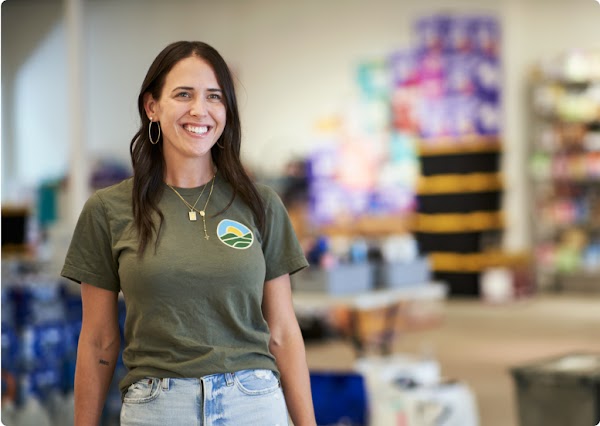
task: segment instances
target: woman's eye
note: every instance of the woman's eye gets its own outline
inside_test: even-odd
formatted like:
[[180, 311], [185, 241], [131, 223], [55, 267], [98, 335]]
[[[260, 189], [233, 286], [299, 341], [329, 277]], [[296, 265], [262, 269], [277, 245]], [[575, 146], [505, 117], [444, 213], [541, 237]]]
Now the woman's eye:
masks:
[[177, 97], [182, 97], [187, 98], [191, 97], [190, 93], [186, 92], [181, 92], [177, 94]]
[[209, 94], [208, 97], [208, 99], [217, 100], [221, 100], [222, 98], [223, 97], [219, 94]]

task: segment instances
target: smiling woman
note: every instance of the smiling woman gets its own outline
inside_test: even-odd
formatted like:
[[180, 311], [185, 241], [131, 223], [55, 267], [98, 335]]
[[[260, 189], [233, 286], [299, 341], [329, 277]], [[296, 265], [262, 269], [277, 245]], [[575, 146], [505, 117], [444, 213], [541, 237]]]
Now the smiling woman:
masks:
[[[237, 101], [231, 73], [224, 60], [214, 48], [202, 42], [178, 42], [167, 46], [156, 58], [148, 71], [138, 98], [138, 109], [142, 125], [132, 140], [130, 148], [134, 173], [133, 208], [140, 240], [139, 252], [143, 253], [152, 236], [157, 238], [163, 216], [156, 206], [164, 187], [164, 180], [175, 186], [193, 188], [207, 182], [217, 168], [221, 177], [233, 187], [233, 198], [239, 196], [249, 206], [262, 229], [265, 217], [262, 199], [242, 166], [240, 159], [241, 133]], [[151, 137], [147, 128], [155, 119], [158, 126], [168, 128], [168, 142], [162, 134], [156, 145], [149, 144]], [[206, 136], [196, 135], [197, 127], [206, 127]], [[158, 225], [153, 222], [152, 214], [157, 214], [160, 219]], [[170, 164], [162, 153], [166, 148]], [[210, 156], [205, 149], [210, 144]]]
[[270, 188], [252, 183], [240, 161], [240, 123], [232, 78], [226, 63], [216, 50], [202, 42], [177, 42], [166, 47], [151, 64], [137, 99], [141, 125], [130, 146], [134, 177], [99, 191], [88, 200], [80, 216], [61, 274], [82, 284], [83, 318], [75, 381], [75, 423], [97, 424], [120, 349], [117, 295], [122, 290], [126, 306], [124, 362], [129, 371], [120, 384], [123, 399], [121, 425], [210, 424], [215, 420], [237, 425], [288, 424], [288, 412], [296, 426], [315, 425], [303, 340], [293, 308], [289, 275], [308, 266], [281, 200]]
[[[188, 178], [195, 175], [188, 173], [183, 174], [173, 172], [182, 168], [211, 170], [212, 159], [209, 152], [220, 138], [226, 123], [226, 108], [223, 102], [222, 91], [212, 68], [205, 60], [192, 56], [178, 62], [168, 74], [160, 95], [157, 99], [150, 93], [144, 95], [144, 105], [146, 113], [151, 121], [156, 120], [161, 126], [163, 142], [163, 154], [167, 171], [166, 182], [175, 186], [198, 186], [209, 180], [211, 176], [201, 176], [199, 182], [190, 182]], [[176, 179], [186, 179], [182, 182]]]

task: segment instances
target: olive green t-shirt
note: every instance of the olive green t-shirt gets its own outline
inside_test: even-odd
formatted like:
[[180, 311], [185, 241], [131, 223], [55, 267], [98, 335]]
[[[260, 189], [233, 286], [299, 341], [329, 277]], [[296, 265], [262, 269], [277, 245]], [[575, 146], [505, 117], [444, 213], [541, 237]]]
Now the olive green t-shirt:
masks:
[[[98, 191], [87, 201], [80, 215], [61, 274], [67, 278], [116, 292], [122, 291], [126, 306], [124, 362], [129, 371], [119, 385], [123, 392], [134, 382], [145, 377], [199, 377], [211, 374], [257, 368], [278, 371], [273, 356], [269, 351], [269, 330], [261, 310], [264, 282], [285, 274], [292, 274], [308, 265], [281, 200], [269, 187], [259, 185], [258, 189], [264, 201], [266, 210], [266, 227], [261, 235], [250, 208], [238, 197], [226, 211], [216, 216], [231, 200], [232, 188], [218, 175], [206, 211], [206, 223], [209, 240], [205, 239], [203, 221], [198, 213], [196, 221], [189, 221], [189, 210], [173, 190], [166, 185], [158, 205], [165, 216], [157, 246], [151, 241], [142, 257], [138, 257], [138, 238], [133, 226], [132, 205], [132, 178]], [[194, 204], [201, 188], [175, 188], [189, 203]], [[210, 190], [208, 186], [197, 206], [203, 208]]]

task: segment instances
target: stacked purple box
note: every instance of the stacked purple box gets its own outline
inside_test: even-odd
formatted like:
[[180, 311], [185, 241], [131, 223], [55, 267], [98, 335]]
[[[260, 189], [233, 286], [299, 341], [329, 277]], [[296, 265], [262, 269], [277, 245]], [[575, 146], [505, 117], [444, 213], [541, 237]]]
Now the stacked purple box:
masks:
[[[328, 148], [314, 151], [308, 162], [309, 174], [309, 206], [312, 220], [316, 223], [329, 223], [352, 220], [365, 214], [377, 215], [413, 211], [415, 207], [415, 201], [414, 190], [406, 184], [395, 182], [385, 185], [377, 183], [363, 187], [353, 186], [341, 179], [337, 171], [343, 168], [343, 157]], [[362, 176], [366, 172], [356, 170], [357, 176]]]
[[485, 16], [465, 17], [456, 17], [448, 15], [438, 15], [420, 19], [415, 26], [417, 41], [416, 54], [418, 58], [420, 106], [418, 110], [419, 134], [426, 139], [433, 139], [441, 137], [459, 137], [467, 135], [498, 135], [500, 131], [500, 110], [501, 72], [499, 56], [500, 36], [499, 24], [494, 18]]

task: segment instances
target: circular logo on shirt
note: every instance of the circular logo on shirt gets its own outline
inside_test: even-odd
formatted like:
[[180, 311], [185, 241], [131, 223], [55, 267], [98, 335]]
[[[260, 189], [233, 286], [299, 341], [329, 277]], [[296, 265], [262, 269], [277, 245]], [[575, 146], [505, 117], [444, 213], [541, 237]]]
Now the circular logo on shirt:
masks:
[[236, 249], [247, 249], [253, 244], [254, 236], [251, 230], [244, 225], [236, 221], [228, 219], [224, 219], [217, 225], [217, 234], [219, 239], [225, 244]]

